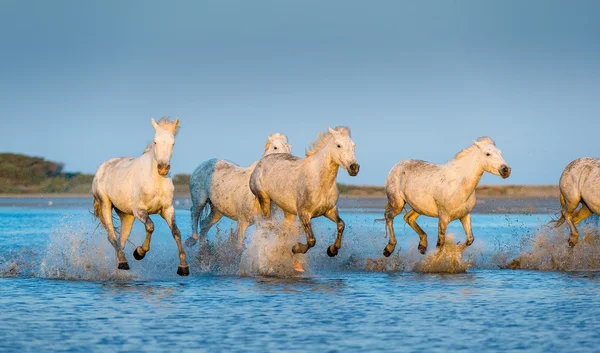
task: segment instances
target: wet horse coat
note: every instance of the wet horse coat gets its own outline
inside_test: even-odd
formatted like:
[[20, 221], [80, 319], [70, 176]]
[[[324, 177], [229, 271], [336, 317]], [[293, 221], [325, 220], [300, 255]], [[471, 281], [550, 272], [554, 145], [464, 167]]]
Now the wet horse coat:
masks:
[[443, 165], [438, 165], [419, 160], [407, 160], [397, 163], [389, 172], [386, 182], [386, 191], [388, 202], [385, 209], [386, 230], [390, 236], [388, 245], [384, 249], [383, 253], [386, 257], [391, 255], [395, 249], [396, 241], [393, 225], [394, 217], [403, 211], [406, 203], [410, 205], [412, 209], [405, 214], [404, 219], [417, 233], [420, 239], [418, 249], [423, 255], [427, 250], [427, 239], [426, 234], [416, 222], [417, 218], [421, 215], [439, 218], [438, 227], [438, 247], [444, 245], [446, 228], [451, 221], [460, 219], [467, 236], [466, 246], [471, 245], [474, 239], [472, 234], [470, 214], [476, 204], [475, 189], [485, 171], [507, 178], [510, 174], [511, 170], [501, 156], [501, 151], [495, 146], [495, 142], [490, 137], [481, 137], [471, 146], [458, 153], [454, 159]]
[[[118, 269], [128, 270], [129, 266], [123, 250], [136, 218], [146, 225], [146, 238], [142, 246], [138, 246], [133, 254], [137, 260], [141, 260], [150, 249], [150, 241], [154, 228], [154, 224], [150, 218], [149, 214], [158, 214], [165, 219], [172, 232], [173, 237], [178, 247], [180, 262], [177, 273], [181, 275], [189, 275], [189, 270], [185, 253], [181, 244], [180, 233], [175, 221], [175, 213], [172, 205], [173, 199], [174, 185], [168, 174], [170, 167], [170, 161], [179, 125], [179, 119], [173, 122], [164, 117], [157, 124], [152, 118], [152, 125], [155, 131], [153, 143], [144, 151], [143, 155], [137, 158], [114, 158], [103, 163], [97, 170], [92, 185], [92, 192], [94, 199], [94, 213], [108, 232], [108, 240], [115, 249]], [[121, 220], [120, 242], [117, 240], [112, 218], [113, 208]]]

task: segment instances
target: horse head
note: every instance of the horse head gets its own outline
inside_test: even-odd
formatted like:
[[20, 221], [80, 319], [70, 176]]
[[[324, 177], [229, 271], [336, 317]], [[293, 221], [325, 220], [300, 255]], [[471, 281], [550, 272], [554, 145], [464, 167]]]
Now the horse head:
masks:
[[342, 127], [338, 127], [335, 129], [329, 128], [329, 132], [332, 136], [331, 143], [331, 147], [333, 161], [347, 170], [350, 176], [355, 176], [359, 173], [360, 166], [357, 162], [354, 152], [355, 148], [355, 142], [351, 139], [349, 128]]
[[170, 167], [170, 162], [175, 142], [175, 136], [178, 130], [179, 124], [179, 118], [174, 123], [163, 117], [158, 123], [152, 118], [151, 122], [155, 132], [153, 140], [153, 156], [158, 165], [158, 175], [165, 176], [169, 173]]
[[290, 144], [289, 144], [286, 136], [282, 134], [278, 133], [274, 133], [269, 136], [267, 141], [265, 145], [265, 150], [263, 156], [275, 153], [291, 153], [292, 149]]
[[511, 173], [511, 168], [507, 165], [506, 161], [502, 157], [502, 151], [496, 147], [494, 142], [488, 138], [481, 138], [476, 141], [473, 141], [475, 146], [477, 146], [479, 151], [482, 156], [482, 166], [485, 171], [495, 175], [499, 175], [504, 179], [509, 177]]

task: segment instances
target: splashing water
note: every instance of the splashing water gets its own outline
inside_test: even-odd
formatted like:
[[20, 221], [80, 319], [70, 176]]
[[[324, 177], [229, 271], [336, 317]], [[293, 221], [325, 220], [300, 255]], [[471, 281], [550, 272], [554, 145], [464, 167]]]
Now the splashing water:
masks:
[[562, 227], [557, 229], [545, 227], [538, 230], [530, 240], [532, 244], [528, 248], [530, 250], [521, 250], [521, 253], [515, 258], [509, 261], [507, 256], [499, 265], [501, 268], [520, 269], [538, 270], [545, 271], [579, 271], [600, 270], [600, 235], [596, 229], [585, 227], [581, 232], [585, 234], [580, 237], [578, 244], [572, 249], [568, 244], [566, 235]]
[[453, 235], [447, 234], [445, 244], [441, 249], [435, 248], [433, 251], [429, 251], [424, 257], [418, 253], [417, 249], [413, 247], [406, 251], [397, 250], [397, 252], [388, 258], [382, 257], [377, 259], [369, 258], [365, 259], [365, 270], [369, 271], [382, 272], [413, 271], [427, 273], [462, 273], [467, 271], [473, 264], [474, 254], [469, 255], [466, 260], [463, 257], [463, 253], [467, 247], [463, 244], [456, 244]]
[[240, 267], [240, 275], [255, 276], [253, 275], [284, 277], [297, 276], [302, 272], [296, 269], [307, 268], [306, 256], [302, 254], [293, 254], [291, 250], [293, 245], [296, 244], [298, 237], [298, 227], [282, 227], [278, 221], [265, 220], [257, 223], [255, 232], [251, 235], [251, 239], [250, 243], [243, 252]]
[[62, 218], [57, 228], [51, 233], [48, 245], [40, 265], [39, 276], [43, 278], [79, 280], [130, 279], [131, 275], [124, 271], [115, 271], [116, 262], [113, 248], [106, 239], [104, 230], [89, 229], [83, 221], [68, 216]]

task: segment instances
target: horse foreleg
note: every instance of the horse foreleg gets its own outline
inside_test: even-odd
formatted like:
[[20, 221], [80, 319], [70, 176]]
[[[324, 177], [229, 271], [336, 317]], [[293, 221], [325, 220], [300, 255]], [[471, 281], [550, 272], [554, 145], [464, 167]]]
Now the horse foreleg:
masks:
[[116, 235], [112, 219], [112, 204], [108, 201], [101, 201], [100, 206], [102, 211], [101, 214], [101, 221], [107, 231], [108, 235], [108, 239], [111, 244], [116, 252], [117, 268], [123, 270], [129, 270], [129, 266], [126, 258], [122, 248], [116, 238]]
[[337, 234], [335, 242], [327, 248], [327, 254], [329, 257], [333, 257], [337, 255], [338, 251], [341, 247], [341, 243], [345, 227], [345, 223], [339, 216], [338, 210], [336, 206], [330, 209], [325, 213], [325, 217], [326, 217], [336, 223], [337, 227]]
[[121, 223], [120, 242], [121, 248], [124, 249], [127, 241], [130, 235], [134, 221], [135, 221], [135, 217], [132, 215], [125, 214], [121, 212], [117, 212], [120, 218]]
[[161, 215], [165, 220], [171, 230], [174, 239], [178, 248], [179, 254], [180, 264], [176, 273], [181, 276], [185, 276], [189, 275], [189, 267], [186, 260], [186, 256], [181, 240], [181, 235], [175, 221], [175, 212], [172, 206], [162, 212]]
[[386, 230], [389, 234], [389, 240], [383, 251], [383, 256], [388, 257], [394, 252], [396, 244], [397, 244], [394, 230], [393, 225], [394, 217], [401, 213], [404, 206], [404, 202], [401, 208], [394, 207], [388, 202], [385, 209], [384, 215], [386, 223]]
[[312, 227], [310, 222], [311, 218], [309, 214], [300, 214], [299, 217], [303, 226], [304, 232], [305, 230], [307, 240], [307, 244], [298, 243], [292, 247], [292, 251], [294, 254], [299, 253], [305, 253], [316, 244], [316, 240], [313, 234]]
[[411, 209], [412, 210], [408, 211], [404, 217], [405, 222], [409, 224], [409, 225], [418, 235], [420, 239], [418, 247], [418, 251], [422, 254], [425, 254], [428, 245], [427, 238], [427, 234], [423, 230], [417, 223], [416, 221], [420, 214], [415, 211]]
[[144, 242], [142, 246], [138, 246], [133, 253], [134, 258], [139, 261], [144, 258], [146, 253], [150, 250], [150, 245], [151, 239], [154, 229], [154, 223], [150, 218], [147, 212], [142, 210], [134, 210], [134, 214], [136, 218], [140, 220], [145, 226], [146, 233], [146, 237]]
[[471, 218], [470, 214], [468, 214], [463, 217], [460, 220], [464, 229], [466, 236], [466, 246], [470, 246], [473, 242], [474, 241], [474, 237], [472, 231], [471, 222]]

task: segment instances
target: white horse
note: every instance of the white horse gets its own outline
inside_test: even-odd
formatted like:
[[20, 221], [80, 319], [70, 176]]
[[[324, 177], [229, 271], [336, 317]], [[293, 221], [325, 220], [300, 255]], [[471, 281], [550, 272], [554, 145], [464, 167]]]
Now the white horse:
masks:
[[505, 178], [509, 177], [511, 170], [502, 157], [499, 149], [495, 147], [494, 141], [488, 137], [481, 137], [471, 146], [462, 150], [449, 163], [438, 165], [419, 160], [407, 160], [397, 163], [390, 171], [386, 181], [386, 191], [388, 202], [385, 208], [386, 229], [390, 234], [389, 242], [382, 253], [387, 257], [393, 253], [396, 243], [393, 225], [394, 217], [401, 213], [407, 202], [413, 208], [405, 214], [404, 219], [418, 234], [420, 238], [418, 249], [421, 254], [425, 254], [427, 247], [427, 235], [416, 222], [417, 218], [423, 214], [430, 217], [439, 217], [437, 247], [443, 246], [445, 241], [446, 226], [453, 220], [460, 219], [467, 237], [466, 246], [471, 245], [474, 240], [472, 232], [470, 214], [476, 204], [475, 189], [485, 171]]
[[[94, 213], [108, 232], [108, 239], [116, 251], [118, 269], [128, 270], [129, 266], [123, 250], [132, 228], [135, 218], [145, 224], [146, 232], [146, 237], [142, 247], [138, 246], [132, 255], [137, 260], [141, 260], [150, 249], [150, 241], [154, 228], [154, 224], [148, 214], [159, 214], [164, 218], [171, 230], [179, 251], [180, 264], [176, 273], [183, 276], [189, 275], [189, 269], [184, 250], [181, 243], [180, 232], [175, 222], [175, 213], [172, 205], [174, 188], [173, 182], [168, 175], [170, 168], [170, 161], [179, 125], [179, 119], [173, 122], [163, 117], [157, 124], [152, 118], [152, 125], [155, 131], [153, 143], [144, 151], [143, 155], [137, 158], [114, 158], [103, 163], [97, 171], [92, 184], [92, 191], [94, 198]], [[115, 210], [121, 221], [120, 244], [117, 240], [112, 218], [112, 208]]]
[[[258, 162], [254, 162], [250, 167], [243, 168], [227, 160], [211, 159], [202, 163], [193, 173], [190, 178], [190, 188], [192, 203], [191, 212], [192, 236], [185, 241], [186, 246], [193, 246], [201, 236], [204, 244], [209, 229], [224, 216], [237, 221], [238, 248], [242, 249], [245, 233], [248, 227], [253, 224], [260, 213], [260, 208], [257, 200], [250, 190], [249, 185], [250, 177]], [[285, 135], [276, 133], [269, 136], [265, 145], [264, 156], [275, 153], [291, 153], [291, 148]], [[201, 220], [200, 235], [198, 233], [198, 224], [200, 216], [207, 206], [211, 208], [209, 214]]]
[[306, 158], [302, 159], [288, 154], [274, 154], [263, 157], [255, 168], [250, 180], [250, 188], [252, 192], [258, 199], [264, 217], [270, 217], [270, 205], [272, 201], [284, 211], [284, 222], [292, 222], [298, 214], [307, 238], [307, 244], [298, 243], [292, 247], [292, 253], [305, 253], [315, 245], [316, 241], [312, 231], [310, 220], [323, 215], [337, 224], [337, 237], [335, 243], [328, 247], [327, 254], [332, 257], [336, 255], [341, 246], [341, 242], [345, 224], [339, 216], [337, 207], [338, 193], [336, 179], [340, 165], [352, 176], [357, 176], [360, 167], [354, 155], [355, 144], [351, 139], [349, 127], [336, 127], [320, 134], [317, 139], [306, 153]]
[[[575, 246], [578, 242], [579, 232], [576, 227], [580, 222], [588, 217], [593, 213], [600, 214], [600, 159], [592, 158], [587, 157], [574, 160], [566, 167], [559, 180], [561, 211], [562, 215], [560, 219], [556, 221], [556, 227], [560, 226], [566, 221], [570, 228], [571, 233], [568, 242], [571, 247]], [[578, 210], [577, 208], [580, 202], [582, 206]]]

